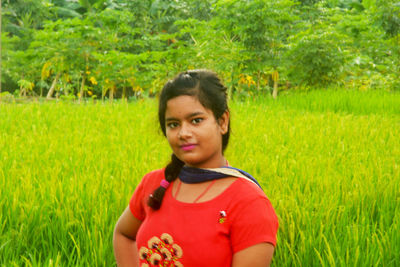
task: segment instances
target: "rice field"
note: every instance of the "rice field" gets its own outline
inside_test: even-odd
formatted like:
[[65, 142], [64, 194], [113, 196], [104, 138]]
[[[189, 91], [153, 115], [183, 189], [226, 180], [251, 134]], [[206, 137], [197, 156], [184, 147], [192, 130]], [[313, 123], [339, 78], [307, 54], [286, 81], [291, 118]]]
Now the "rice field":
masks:
[[[283, 94], [275, 101], [268, 97], [231, 102], [232, 134], [226, 155], [231, 165], [244, 169], [257, 177], [275, 208], [280, 221], [278, 241], [272, 266], [400, 266], [400, 93], [376, 91], [363, 92], [326, 90]], [[115, 222], [127, 204], [137, 184], [145, 173], [153, 169], [163, 167], [169, 159], [170, 151], [167, 143], [158, 128], [156, 99], [125, 103], [78, 103], [60, 102], [56, 103], [0, 104], [0, 266], [114, 266], [112, 235]]]

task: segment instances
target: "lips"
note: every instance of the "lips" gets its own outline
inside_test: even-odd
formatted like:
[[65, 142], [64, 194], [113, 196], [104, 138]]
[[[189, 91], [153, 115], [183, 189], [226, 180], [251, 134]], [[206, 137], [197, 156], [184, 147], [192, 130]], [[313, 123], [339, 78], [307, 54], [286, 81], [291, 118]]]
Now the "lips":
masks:
[[189, 151], [195, 148], [196, 145], [194, 144], [184, 144], [186, 145], [182, 145], [180, 146], [182, 150], [187, 151]]

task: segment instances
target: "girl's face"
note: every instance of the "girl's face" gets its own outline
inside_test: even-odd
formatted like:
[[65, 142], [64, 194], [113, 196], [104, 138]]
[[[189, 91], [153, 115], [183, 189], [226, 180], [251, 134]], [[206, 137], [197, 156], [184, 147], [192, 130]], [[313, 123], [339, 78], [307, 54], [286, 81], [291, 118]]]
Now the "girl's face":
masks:
[[200, 168], [211, 168], [220, 167], [225, 165], [225, 160], [222, 153], [222, 135], [226, 133], [228, 129], [229, 113], [225, 112], [217, 122], [212, 111], [206, 108], [193, 96], [182, 95], [169, 100], [167, 106], [165, 115], [166, 131], [166, 137], [175, 155], [188, 166]]

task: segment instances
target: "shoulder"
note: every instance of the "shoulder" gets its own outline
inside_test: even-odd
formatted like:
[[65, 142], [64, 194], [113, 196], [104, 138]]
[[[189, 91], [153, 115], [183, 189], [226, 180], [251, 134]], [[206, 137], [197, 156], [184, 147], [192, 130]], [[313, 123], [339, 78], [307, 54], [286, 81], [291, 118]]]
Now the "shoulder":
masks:
[[131, 198], [129, 203], [129, 207], [133, 215], [139, 220], [143, 221], [146, 216], [146, 211], [148, 196], [160, 185], [160, 181], [164, 178], [164, 169], [159, 169], [150, 172], [143, 176], [141, 181], [136, 188]]
[[262, 189], [257, 185], [249, 181], [242, 178], [238, 178], [233, 185], [230, 191], [230, 198], [231, 200], [229, 204], [231, 209], [237, 217], [249, 217], [257, 218], [262, 217], [272, 219], [277, 221], [277, 217], [275, 213], [274, 209], [270, 201]]
[[265, 199], [267, 199], [267, 197], [263, 190], [256, 184], [250, 181], [243, 178], [237, 178], [237, 181], [233, 184], [232, 189], [232, 194], [234, 194], [238, 196], [242, 196], [238, 199], [245, 200], [252, 200], [260, 198]]
[[163, 168], [161, 169], [154, 170], [144, 175], [140, 184], [143, 188], [148, 188], [149, 190], [157, 188], [160, 184], [161, 180], [165, 178], [164, 171], [165, 169]]
[[163, 179], [164, 177], [164, 172], [165, 168], [160, 168], [162, 169], [157, 169], [150, 172], [144, 175], [143, 180], [148, 179]]

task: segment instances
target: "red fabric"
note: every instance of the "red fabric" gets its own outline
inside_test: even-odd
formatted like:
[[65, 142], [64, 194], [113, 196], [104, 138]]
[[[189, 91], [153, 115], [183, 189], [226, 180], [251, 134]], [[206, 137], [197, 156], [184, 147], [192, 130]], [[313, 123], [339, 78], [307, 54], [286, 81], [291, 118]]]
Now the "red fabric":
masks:
[[135, 217], [143, 222], [137, 234], [137, 244], [141, 258], [141, 264], [146, 263], [154, 267], [156, 263], [163, 264], [159, 266], [214, 266], [218, 267], [231, 265], [233, 253], [259, 243], [266, 242], [276, 245], [276, 236], [278, 228], [278, 220], [269, 200], [258, 186], [240, 177], [222, 193], [210, 201], [195, 203], [182, 203], [172, 197], [172, 184], [167, 190], [160, 210], [154, 212], [146, 203], [150, 193], [159, 186], [160, 182], [164, 177], [164, 170], [160, 169], [147, 174], [137, 188], [130, 201], [130, 209]]

